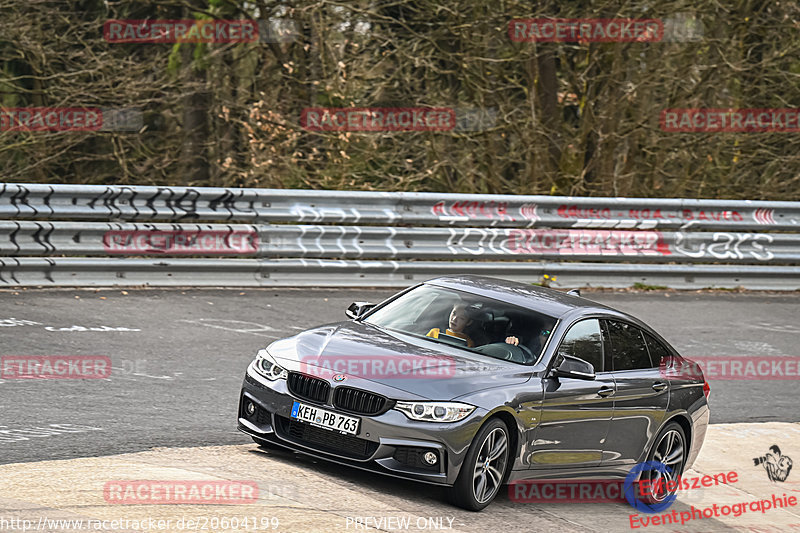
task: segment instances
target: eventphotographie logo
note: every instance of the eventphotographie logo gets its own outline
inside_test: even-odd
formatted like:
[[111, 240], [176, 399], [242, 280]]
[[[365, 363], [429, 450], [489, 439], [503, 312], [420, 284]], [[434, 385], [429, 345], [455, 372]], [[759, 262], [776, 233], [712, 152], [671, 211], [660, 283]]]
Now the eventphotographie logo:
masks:
[[793, 465], [792, 459], [781, 453], [780, 448], [776, 445], [772, 445], [769, 450], [765, 455], [753, 459], [755, 466], [763, 466], [767, 473], [769, 480], [775, 482], [784, 482], [788, 477]]

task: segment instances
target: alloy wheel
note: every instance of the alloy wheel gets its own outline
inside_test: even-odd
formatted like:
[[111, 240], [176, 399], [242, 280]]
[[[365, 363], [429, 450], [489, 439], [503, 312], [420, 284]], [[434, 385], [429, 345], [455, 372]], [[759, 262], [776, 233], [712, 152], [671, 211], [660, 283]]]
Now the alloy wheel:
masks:
[[[662, 502], [677, 490], [678, 477], [682, 474], [685, 457], [684, 436], [677, 429], [670, 429], [662, 436], [655, 449], [652, 460], [660, 463], [667, 467], [663, 473], [655, 469], [650, 470], [648, 475], [650, 484], [649, 497], [655, 502]], [[672, 490], [668, 489], [670, 482], [675, 486]]]
[[504, 428], [496, 427], [485, 438], [476, 457], [473, 479], [473, 494], [479, 505], [490, 501], [497, 493], [502, 483], [508, 458], [508, 436]]

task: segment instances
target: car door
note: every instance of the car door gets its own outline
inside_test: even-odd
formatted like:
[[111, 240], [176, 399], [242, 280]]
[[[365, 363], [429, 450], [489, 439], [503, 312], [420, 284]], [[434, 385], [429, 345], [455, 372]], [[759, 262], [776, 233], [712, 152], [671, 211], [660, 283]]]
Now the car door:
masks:
[[604, 372], [603, 365], [604, 358], [601, 325], [597, 318], [580, 320], [571, 326], [559, 344], [555, 357], [569, 355], [581, 358], [595, 367], [596, 380], [586, 380], [561, 377], [547, 377], [543, 379], [543, 400], [540, 423], [534, 434], [534, 450], [530, 457], [530, 468], [580, 468], [600, 465], [603, 455], [604, 441], [609, 431], [613, 410], [615, 387], [614, 379], [610, 373]]
[[647, 444], [658, 430], [664, 419], [669, 400], [669, 382], [663, 377], [658, 365], [660, 358], [651, 359], [644, 332], [638, 327], [622, 320], [607, 319], [602, 321], [604, 330], [604, 342], [606, 357], [604, 364], [609, 365], [617, 388], [613, 416], [604, 452], [603, 465], [632, 464], [644, 459], [644, 454]]

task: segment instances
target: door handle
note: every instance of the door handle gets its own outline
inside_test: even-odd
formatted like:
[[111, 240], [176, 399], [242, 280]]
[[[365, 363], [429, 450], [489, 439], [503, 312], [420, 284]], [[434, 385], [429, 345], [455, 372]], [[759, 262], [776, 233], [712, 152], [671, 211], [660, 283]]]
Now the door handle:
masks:
[[668, 385], [666, 383], [662, 382], [656, 382], [652, 385], [652, 389], [659, 392], [664, 390], [666, 389]]
[[607, 397], [613, 395], [615, 391], [613, 387], [606, 386], [602, 386], [598, 391], [597, 394], [602, 397]]

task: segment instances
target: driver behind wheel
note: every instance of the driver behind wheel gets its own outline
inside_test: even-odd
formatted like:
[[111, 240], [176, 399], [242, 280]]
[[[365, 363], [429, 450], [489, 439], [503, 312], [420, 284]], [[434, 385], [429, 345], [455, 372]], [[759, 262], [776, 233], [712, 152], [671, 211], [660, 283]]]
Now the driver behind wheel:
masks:
[[466, 328], [472, 324], [473, 320], [470, 316], [466, 304], [462, 302], [454, 305], [449, 316], [448, 327], [443, 334], [440, 328], [432, 328], [426, 335], [426, 336], [438, 339], [441, 334], [459, 338], [466, 341], [468, 347], [474, 347], [475, 343], [465, 332]]
[[[467, 304], [461, 302], [454, 305], [449, 316], [448, 328], [445, 330], [444, 335], [455, 337], [466, 341], [468, 347], [474, 347], [475, 343], [465, 331], [473, 322]], [[438, 339], [442, 333], [440, 328], [432, 328], [426, 335], [426, 336]], [[519, 339], [515, 336], [508, 336], [505, 341], [507, 344], [519, 345]]]

